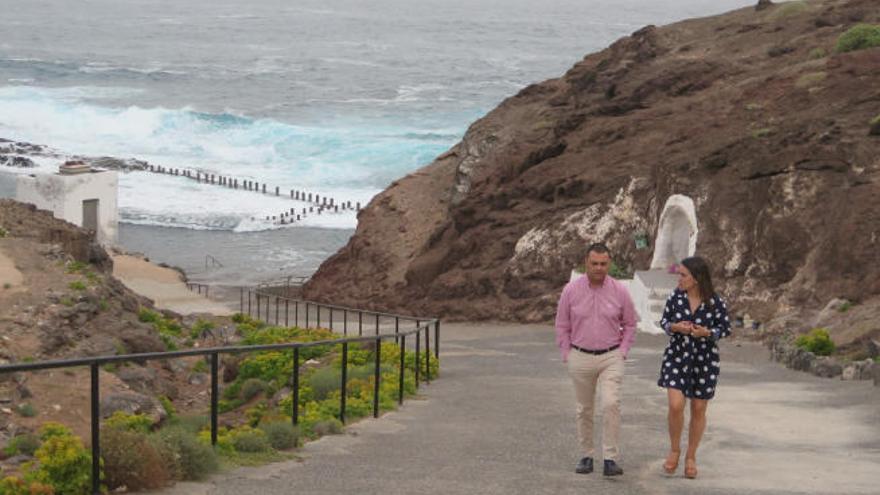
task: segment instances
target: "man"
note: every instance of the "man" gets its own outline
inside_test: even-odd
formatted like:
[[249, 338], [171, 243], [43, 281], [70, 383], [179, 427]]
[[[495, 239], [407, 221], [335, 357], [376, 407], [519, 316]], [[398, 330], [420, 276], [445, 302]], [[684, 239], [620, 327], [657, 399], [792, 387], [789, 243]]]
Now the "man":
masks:
[[595, 243], [588, 248], [586, 260], [586, 275], [568, 283], [564, 288], [559, 302], [555, 325], [558, 345], [574, 385], [577, 404], [577, 421], [579, 438], [584, 455], [577, 465], [575, 472], [582, 474], [593, 472], [593, 425], [594, 407], [597, 385], [600, 385], [603, 423], [603, 442], [604, 476], [623, 475], [623, 470], [616, 462], [619, 453], [618, 440], [620, 425], [620, 401], [619, 390], [623, 376], [625, 359], [634, 341], [637, 318], [631, 297], [625, 286], [608, 275], [611, 260], [608, 248], [603, 243]]

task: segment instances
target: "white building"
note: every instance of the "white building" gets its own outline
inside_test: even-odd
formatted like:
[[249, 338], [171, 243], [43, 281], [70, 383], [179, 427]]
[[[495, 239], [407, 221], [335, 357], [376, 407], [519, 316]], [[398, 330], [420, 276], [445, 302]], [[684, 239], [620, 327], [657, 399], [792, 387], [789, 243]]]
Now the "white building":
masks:
[[38, 208], [51, 211], [58, 218], [95, 232], [97, 241], [104, 246], [115, 245], [117, 241], [118, 223], [118, 176], [116, 171], [94, 170], [80, 162], [68, 162], [59, 168], [59, 172], [52, 174], [22, 175], [17, 177], [16, 186], [16, 201], [33, 204]]

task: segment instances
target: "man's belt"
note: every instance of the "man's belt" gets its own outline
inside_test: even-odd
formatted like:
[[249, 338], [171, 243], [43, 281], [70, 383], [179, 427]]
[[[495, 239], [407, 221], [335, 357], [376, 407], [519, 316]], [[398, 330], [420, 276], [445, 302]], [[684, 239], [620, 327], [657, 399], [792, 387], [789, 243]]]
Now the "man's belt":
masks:
[[595, 350], [582, 348], [572, 344], [571, 347], [572, 348], [583, 353], [594, 355], [601, 355], [619, 348], [619, 344], [613, 346], [606, 349]]

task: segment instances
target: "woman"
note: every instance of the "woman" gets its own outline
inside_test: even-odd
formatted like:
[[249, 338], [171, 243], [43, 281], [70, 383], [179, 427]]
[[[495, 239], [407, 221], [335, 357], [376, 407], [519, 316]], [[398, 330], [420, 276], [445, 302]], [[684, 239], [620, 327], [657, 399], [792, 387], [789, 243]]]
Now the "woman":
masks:
[[658, 385], [667, 389], [668, 403], [668, 423], [671, 447], [662, 468], [669, 474], [675, 473], [679, 463], [681, 436], [684, 424], [684, 411], [686, 400], [690, 398], [690, 420], [684, 473], [687, 478], [697, 477], [696, 452], [706, 425], [706, 413], [708, 402], [714, 395], [720, 370], [717, 341], [729, 335], [729, 319], [724, 301], [715, 293], [707, 263], [700, 257], [691, 257], [683, 260], [678, 268], [679, 279], [678, 286], [667, 299], [660, 325], [671, 338], [664, 354]]

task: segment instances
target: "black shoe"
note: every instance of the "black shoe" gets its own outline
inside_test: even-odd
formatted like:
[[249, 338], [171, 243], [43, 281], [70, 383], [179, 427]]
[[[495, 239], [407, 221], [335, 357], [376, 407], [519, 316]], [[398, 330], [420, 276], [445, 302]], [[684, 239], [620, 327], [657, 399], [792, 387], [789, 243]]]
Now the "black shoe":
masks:
[[618, 466], [614, 460], [604, 460], [604, 464], [603, 475], [606, 476], [617, 476], [623, 474], [623, 470]]
[[588, 474], [593, 472], [593, 459], [589, 457], [583, 457], [577, 464], [575, 472], [579, 474]]

